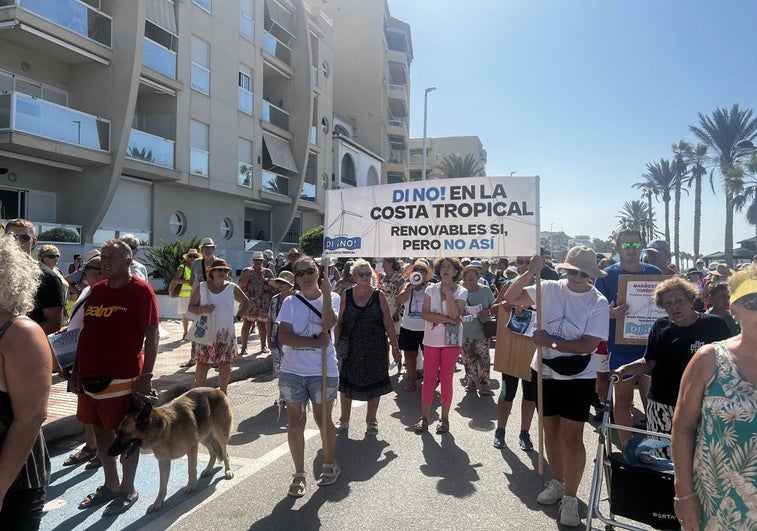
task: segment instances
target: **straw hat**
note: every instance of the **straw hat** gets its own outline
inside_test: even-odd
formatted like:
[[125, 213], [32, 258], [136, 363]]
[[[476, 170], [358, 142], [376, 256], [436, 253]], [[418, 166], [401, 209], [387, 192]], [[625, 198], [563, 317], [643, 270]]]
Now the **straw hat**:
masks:
[[212, 239], [213, 238], [205, 237], [207, 238], [203, 238], [200, 242], [200, 248], [207, 247], [217, 247]]
[[279, 273], [277, 277], [268, 281], [270, 286], [275, 287], [277, 282], [282, 282], [286, 283], [291, 286], [294, 286], [295, 278], [293, 273], [285, 270]]
[[261, 260], [261, 262], [264, 258], [264, 256], [263, 252], [259, 251], [254, 251], [252, 255], [252, 259], [253, 261], [257, 260]]
[[187, 260], [191, 257], [198, 258], [202, 256], [197, 249], [193, 248], [190, 248], [186, 253], [182, 255], [184, 260]]
[[596, 254], [594, 250], [584, 245], [580, 245], [572, 248], [568, 251], [565, 262], [556, 265], [554, 269], [577, 270], [587, 274], [591, 277], [604, 277], [608, 274], [597, 267], [596, 260]]
[[429, 264], [423, 259], [419, 259], [405, 267], [403, 271], [403, 276], [408, 277], [413, 271], [415, 267], [421, 267], [425, 269], [426, 273], [424, 276], [424, 282], [426, 282], [431, 278], [433, 274], [433, 270]]
[[711, 271], [710, 276], [716, 277], [720, 280], [727, 280], [734, 272], [724, 263], [718, 263], [715, 270]]
[[101, 255], [101, 253], [99, 249], [92, 249], [88, 251], [87, 250], [85, 262], [86, 261], [87, 262], [93, 258]]
[[230, 272], [231, 270], [226, 261], [222, 259], [215, 259], [210, 265], [206, 267], [206, 274], [209, 275], [212, 270], [224, 270]]

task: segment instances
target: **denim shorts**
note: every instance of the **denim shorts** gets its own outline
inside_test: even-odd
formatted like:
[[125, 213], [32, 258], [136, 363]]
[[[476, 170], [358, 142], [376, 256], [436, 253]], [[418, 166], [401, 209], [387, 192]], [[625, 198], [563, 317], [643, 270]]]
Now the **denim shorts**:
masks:
[[[281, 397], [287, 402], [297, 402], [305, 404], [309, 400], [316, 404], [322, 404], [321, 395], [321, 376], [301, 376], [290, 373], [282, 372], [279, 377], [279, 385]], [[337, 397], [339, 377], [327, 377], [327, 400], [335, 400]]]

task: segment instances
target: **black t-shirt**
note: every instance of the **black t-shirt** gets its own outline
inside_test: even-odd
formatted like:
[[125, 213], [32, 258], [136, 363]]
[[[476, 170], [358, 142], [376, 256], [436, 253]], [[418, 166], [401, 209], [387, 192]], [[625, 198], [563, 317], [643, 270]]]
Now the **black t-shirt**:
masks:
[[651, 373], [651, 383], [648, 395], [651, 399], [666, 405], [675, 406], [683, 373], [694, 354], [701, 346], [729, 338], [732, 335], [725, 320], [716, 315], [710, 314], [700, 315], [693, 324], [687, 327], [680, 327], [672, 323], [668, 317], [658, 319], [654, 324], [649, 334], [647, 347], [644, 358], [657, 362]]
[[50, 271], [43, 270], [43, 275], [41, 283], [35, 296], [35, 307], [27, 316], [39, 324], [44, 322], [43, 308], [60, 307], [65, 306], [65, 297], [61, 280], [56, 274]]
[[560, 280], [560, 276], [554, 269], [544, 265], [540, 272], [540, 276], [542, 280]]

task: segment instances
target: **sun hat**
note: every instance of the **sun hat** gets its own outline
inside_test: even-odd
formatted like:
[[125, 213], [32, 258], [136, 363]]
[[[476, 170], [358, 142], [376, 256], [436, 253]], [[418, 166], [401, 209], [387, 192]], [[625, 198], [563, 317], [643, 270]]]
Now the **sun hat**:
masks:
[[415, 267], [421, 267], [425, 269], [426, 273], [424, 277], [424, 282], [428, 281], [432, 277], [433, 273], [432, 269], [426, 261], [422, 259], [419, 259], [412, 263], [406, 266], [403, 271], [403, 277], [409, 277], [413, 271]]
[[253, 261], [257, 260], [261, 260], [261, 262], [264, 258], [264, 253], [260, 251], [254, 251], [252, 255], [252, 259]]
[[700, 278], [704, 276], [702, 272], [697, 268], [696, 267], [692, 267], [687, 270], [686, 275], [692, 274], [696, 274], [699, 275]]
[[508, 266], [505, 271], [507, 273], [512, 273], [516, 275], [517, 277], [518, 273], [517, 268], [514, 266]]
[[86, 252], [86, 259], [85, 261], [87, 262], [93, 258], [101, 255], [101, 253], [99, 249], [92, 249]]
[[200, 242], [200, 248], [207, 247], [217, 247], [212, 239], [213, 238], [205, 237], [207, 238], [203, 238]]
[[461, 272], [461, 277], [465, 276], [466, 273], [470, 271], [475, 271], [479, 277], [481, 276], [482, 268], [482, 267], [475, 265], [472, 261], [471, 263], [463, 267], [462, 271]]
[[286, 283], [291, 286], [294, 286], [295, 278], [293, 273], [285, 270], [280, 272], [276, 278], [272, 279], [268, 282], [270, 286], [275, 287], [277, 282], [282, 282]]
[[713, 277], [717, 277], [722, 280], [727, 280], [731, 275], [735, 272], [729, 268], [726, 263], [718, 263], [716, 267], [710, 274]]
[[481, 269], [483, 269], [483, 264], [481, 260], [472, 260], [469, 264], [469, 266], [475, 267]]
[[596, 254], [594, 250], [584, 245], [580, 245], [571, 248], [568, 252], [564, 262], [555, 266], [556, 270], [562, 269], [567, 270], [576, 270], [581, 271], [587, 274], [591, 277], [604, 277], [608, 274], [597, 267], [596, 260]]
[[291, 262], [291, 258], [297, 258], [302, 255], [302, 254], [299, 249], [295, 248], [292, 248], [287, 251], [285, 258]]
[[263, 251], [263, 254], [268, 257], [269, 260], [273, 260], [274, 256], [273, 252], [271, 249], [267, 249]]
[[664, 240], [660, 239], [656, 239], [649, 242], [645, 248], [645, 250], [652, 251], [657, 253], [666, 254], [664, 253], [670, 254], [670, 246], [668, 242]]
[[206, 267], [206, 274], [209, 275], [212, 270], [218, 269], [222, 270], [231, 271], [231, 269], [228, 265], [226, 261], [222, 259], [215, 259], [210, 265]]
[[185, 260], [187, 260], [191, 257], [193, 257], [198, 258], [202, 256], [197, 249], [193, 248], [190, 248], [186, 253], [182, 255]]

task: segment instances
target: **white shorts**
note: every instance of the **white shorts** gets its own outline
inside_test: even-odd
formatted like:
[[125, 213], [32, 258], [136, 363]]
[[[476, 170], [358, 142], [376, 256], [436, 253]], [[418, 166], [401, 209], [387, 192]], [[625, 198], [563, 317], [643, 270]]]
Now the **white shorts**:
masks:
[[609, 359], [609, 355], [605, 354], [601, 354], [593, 353], [592, 356], [593, 357], [597, 373], [610, 373]]
[[190, 299], [190, 297], [178, 297], [177, 300], [178, 307], [177, 308], [177, 313], [182, 316], [187, 313]]

